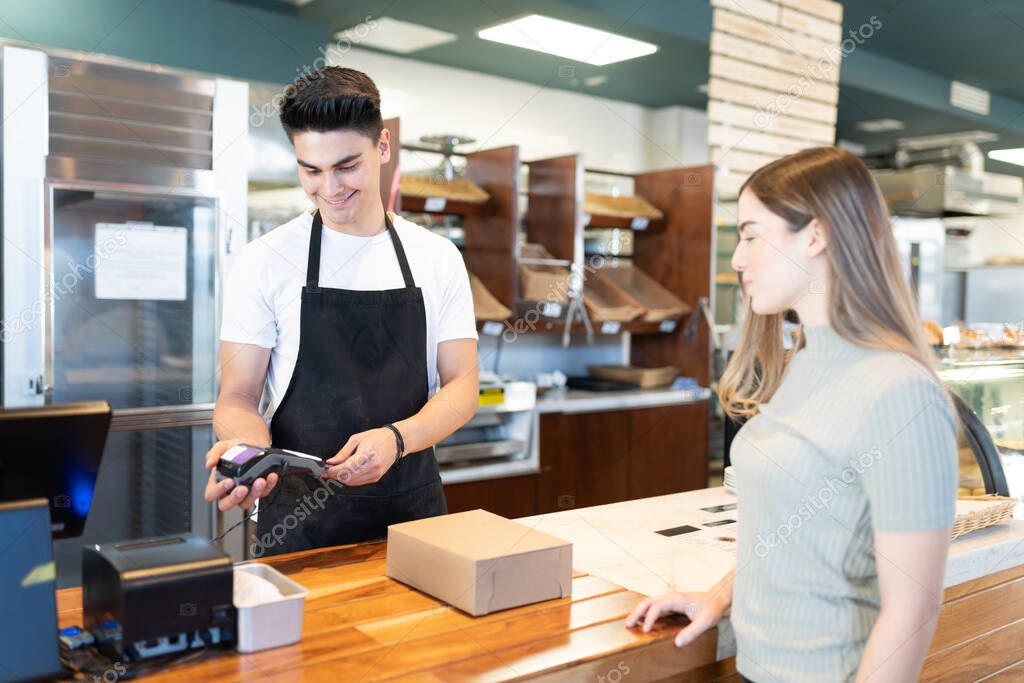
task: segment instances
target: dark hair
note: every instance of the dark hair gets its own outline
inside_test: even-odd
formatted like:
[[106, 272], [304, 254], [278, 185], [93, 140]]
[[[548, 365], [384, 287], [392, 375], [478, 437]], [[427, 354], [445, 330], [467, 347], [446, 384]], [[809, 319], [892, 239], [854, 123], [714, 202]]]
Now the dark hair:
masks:
[[366, 74], [353, 69], [329, 66], [311, 73], [301, 75], [286, 89], [280, 107], [280, 118], [284, 129], [290, 140], [295, 133], [305, 131], [324, 132], [341, 129], [354, 129], [376, 142], [383, 128], [383, 122], [380, 110], [380, 94], [375, 84]]

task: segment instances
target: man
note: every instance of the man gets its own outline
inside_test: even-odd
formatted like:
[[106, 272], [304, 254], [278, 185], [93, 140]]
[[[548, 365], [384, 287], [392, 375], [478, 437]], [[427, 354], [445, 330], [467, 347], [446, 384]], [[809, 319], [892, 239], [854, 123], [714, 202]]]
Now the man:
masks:
[[[352, 69], [328, 67], [294, 82], [281, 106], [281, 122], [295, 148], [301, 184], [317, 210], [293, 219], [246, 246], [226, 282], [221, 337], [221, 388], [214, 414], [214, 428], [219, 440], [205, 457], [211, 471], [224, 450], [236, 444], [271, 445], [325, 458], [333, 495], [322, 495], [324, 482], [309, 477], [259, 478], [250, 489], [210, 477], [205, 496], [223, 511], [235, 506], [247, 508], [261, 498], [256, 535], [264, 553], [273, 554], [385, 537], [387, 525], [447, 512], [433, 447], [472, 418], [478, 402], [477, 337], [468, 277], [462, 257], [451, 242], [384, 210], [379, 191], [380, 169], [391, 157], [390, 133], [383, 127], [378, 89], [367, 75]], [[265, 386], [269, 396], [269, 428], [257, 408]]]

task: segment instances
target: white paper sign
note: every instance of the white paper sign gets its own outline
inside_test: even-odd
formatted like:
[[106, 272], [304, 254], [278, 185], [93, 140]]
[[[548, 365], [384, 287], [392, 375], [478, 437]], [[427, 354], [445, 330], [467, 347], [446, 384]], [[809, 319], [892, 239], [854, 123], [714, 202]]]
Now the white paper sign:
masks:
[[540, 313], [546, 317], [560, 317], [562, 310], [562, 305], [556, 302], [540, 302], [538, 308]]
[[187, 229], [183, 227], [168, 227], [142, 223], [111, 224], [97, 223], [95, 229], [95, 293], [96, 299], [184, 301], [187, 295]]
[[649, 221], [648, 217], [641, 216], [637, 216], [632, 219], [630, 227], [635, 230], [645, 230], [649, 225]]
[[616, 321], [606, 321], [602, 323], [601, 330], [601, 334], [618, 334], [621, 328], [620, 322]]
[[446, 198], [442, 197], [427, 197], [424, 202], [424, 211], [431, 213], [438, 212], [442, 212], [446, 206]]
[[961, 338], [961, 333], [959, 325], [955, 325], [942, 328], [943, 336], [942, 344], [948, 346], [959, 343]]
[[492, 321], [485, 321], [482, 327], [482, 334], [490, 336], [497, 336], [502, 334], [504, 328], [500, 322]]
[[666, 333], [673, 332], [676, 327], [676, 320], [666, 320], [661, 322], [659, 326], [659, 330]]

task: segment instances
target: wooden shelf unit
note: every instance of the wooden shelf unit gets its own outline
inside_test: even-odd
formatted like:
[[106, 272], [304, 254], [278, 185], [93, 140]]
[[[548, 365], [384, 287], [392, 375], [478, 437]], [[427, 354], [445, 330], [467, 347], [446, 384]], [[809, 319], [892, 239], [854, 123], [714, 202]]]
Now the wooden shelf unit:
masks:
[[486, 202], [469, 202], [460, 200], [446, 199], [443, 207], [439, 210], [427, 210], [428, 197], [403, 195], [402, 206], [403, 211], [445, 215], [468, 216], [488, 211], [490, 200]]
[[[594, 228], [613, 228], [629, 230], [633, 229], [633, 223], [635, 219], [625, 217], [596, 214], [591, 214], [589, 219], [586, 223], [585, 227]], [[647, 230], [658, 230], [664, 227], [664, 218], [652, 218], [647, 221]]]
[[[693, 315], [699, 315], [698, 300], [711, 295], [713, 233], [713, 167], [709, 166], [673, 169], [636, 174], [634, 190], [664, 212], [664, 226], [658, 230], [635, 231], [633, 263], [694, 309]], [[709, 386], [711, 366], [710, 343], [706, 325], [700, 324], [695, 340], [685, 343], [683, 337], [686, 324], [680, 324], [671, 332], [636, 336], [631, 342], [631, 364], [652, 367], [672, 365], [681, 369], [683, 375], [695, 378], [702, 386]]]
[[[380, 188], [380, 193], [385, 210], [397, 212], [401, 210], [401, 195], [397, 185], [399, 181], [398, 174], [400, 167], [400, 121], [398, 117], [383, 120], [384, 126], [390, 133], [391, 156], [388, 162], [381, 167]], [[394, 200], [392, 203], [392, 190], [394, 186]]]
[[[635, 230], [633, 263], [696, 311], [700, 299], [711, 295], [713, 228], [712, 166], [703, 166], [640, 173], [633, 176], [635, 191], [663, 212], [664, 218], [650, 222], [645, 230]], [[584, 170], [582, 154], [529, 162], [527, 240], [542, 244], [556, 257], [586, 266], [583, 249], [584, 216], [583, 212]], [[669, 332], [659, 323], [636, 321], [619, 323], [620, 331], [636, 335], [631, 344], [631, 364], [643, 366], [674, 365], [706, 387], [710, 379], [710, 348], [707, 329], [702, 325], [695, 340], [684, 344], [683, 335], [688, 317], [682, 317]], [[534, 327], [548, 331], [562, 331], [564, 324], [557, 320], [542, 319]], [[582, 331], [582, 325], [574, 324], [572, 332]], [[622, 225], [627, 228], [630, 220], [622, 218]], [[592, 323], [597, 333], [602, 323]]]
[[425, 197], [403, 196], [397, 187], [394, 192], [395, 201], [389, 205], [393, 184], [400, 181], [394, 168], [401, 168], [399, 158], [401, 151], [399, 118], [385, 120], [385, 127], [391, 131], [392, 153], [390, 162], [382, 167], [381, 192], [385, 205], [394, 211], [408, 211], [461, 216], [465, 239], [463, 254], [467, 267], [502, 304], [514, 311], [518, 292], [517, 243], [519, 223], [520, 162], [518, 146], [509, 146], [456, 155], [466, 159], [466, 176], [489, 193], [491, 199], [481, 203], [447, 200], [442, 211], [427, 211]]
[[465, 246], [464, 253], [468, 267], [503, 305], [514, 311], [518, 293], [517, 244], [519, 225], [520, 160], [518, 146], [508, 146], [466, 154], [466, 175], [491, 195], [490, 200], [478, 211], [464, 215]]
[[[634, 230], [634, 263], [694, 309], [699, 298], [711, 296], [712, 168], [708, 166], [639, 173], [633, 176], [635, 191], [661, 210], [665, 217], [650, 221], [645, 230]], [[513, 311], [520, 310], [518, 234], [519, 223], [520, 159], [517, 145], [464, 154], [468, 178], [490, 193], [492, 199], [480, 204], [449, 201], [442, 213], [462, 216], [465, 233], [464, 256], [468, 267], [501, 302]], [[583, 252], [584, 210], [584, 162], [581, 153], [529, 162], [528, 188], [529, 209], [525, 222], [528, 241], [542, 244], [556, 258], [585, 266]], [[638, 365], [674, 365], [706, 386], [711, 372], [707, 331], [701, 327], [697, 342], [684, 346], [681, 336], [686, 325], [685, 316], [669, 332], [659, 323], [636, 321], [619, 323], [619, 330], [637, 335], [632, 345], [631, 362]], [[384, 121], [392, 137], [392, 158], [382, 169], [381, 194], [386, 206], [395, 211], [424, 211], [424, 197], [403, 197], [397, 187], [391, 203], [392, 185], [400, 180], [394, 170], [400, 167], [400, 120], [394, 118]], [[590, 217], [590, 226], [630, 228], [631, 219], [597, 215]], [[564, 321], [542, 316], [525, 331], [562, 332]], [[572, 333], [583, 332], [583, 326], [576, 322]], [[508, 322], [514, 325], [518, 319], [515, 312]]]
[[583, 248], [583, 155], [575, 154], [566, 156], [529, 162], [528, 195], [529, 204], [526, 219], [527, 242], [542, 244], [555, 258], [582, 264]]

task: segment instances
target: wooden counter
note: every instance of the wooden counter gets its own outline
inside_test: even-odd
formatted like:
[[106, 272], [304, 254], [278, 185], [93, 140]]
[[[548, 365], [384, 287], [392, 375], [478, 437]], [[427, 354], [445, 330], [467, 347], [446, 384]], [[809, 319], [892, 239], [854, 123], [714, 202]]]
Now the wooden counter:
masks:
[[[229, 650], [198, 663], [183, 665], [143, 679], [149, 681], [216, 680], [223, 683], [248, 680], [329, 681], [343, 680], [484, 681], [515, 680], [568, 681], [593, 680], [614, 683], [627, 677], [632, 682], [660, 680], [739, 683], [732, 657], [716, 663], [717, 632], [713, 629], [685, 649], [675, 649], [671, 638], [686, 619], [662, 620], [650, 634], [624, 628], [623, 619], [642, 596], [598, 578], [577, 572], [574, 576], [572, 597], [539, 603], [475, 619], [384, 576], [385, 544], [370, 544], [284, 555], [266, 561], [308, 588], [303, 639], [295, 645], [242, 656]], [[973, 681], [993, 673], [992, 683], [1024, 680], [1024, 661], [1018, 647], [1024, 635], [1024, 565], [947, 588], [936, 634], [921, 679], [927, 681]], [[58, 591], [59, 626], [81, 625], [81, 590], [74, 588]]]
[[[384, 576], [386, 545], [378, 543], [309, 551], [272, 558], [265, 561], [308, 588], [303, 639], [293, 646], [246, 655], [227, 650], [205, 660], [169, 669], [144, 680], [193, 681], [294, 680], [317, 681], [353, 680], [474, 681], [525, 680], [630, 682], [670, 680], [689, 682], [739, 682], [734, 662], [735, 643], [727, 620], [684, 649], [675, 648], [671, 638], [686, 621], [680, 617], [661, 621], [650, 635], [624, 627], [624, 618], [643, 596], [592, 574], [575, 571], [572, 596], [474, 618]], [[985, 681], [999, 683], [1024, 680], [1024, 545], [1024, 522], [1012, 521], [954, 540], [936, 634], [924, 666], [922, 681]], [[587, 515], [586, 528], [597, 529], [603, 517], [626, 523], [629, 508], [635, 517], [655, 517], [659, 508], [676, 517], [683, 508], [680, 501], [693, 501], [699, 506], [722, 495], [720, 488], [545, 516], [550, 521]], [[57, 591], [60, 627], [82, 624], [80, 588]], [[593, 562], [594, 553], [613, 554], [579, 540], [574, 548], [574, 564]], [[599, 534], [606, 542], [629, 545], [606, 530]], [[647, 558], [647, 573], [657, 569], [656, 558]]]
[[[631, 681], [663, 679], [694, 670], [694, 681], [714, 680], [703, 667], [730, 673], [732, 664], [715, 665], [717, 633], [712, 631], [684, 650], [675, 649], [671, 638], [686, 620], [663, 621], [651, 634], [624, 628], [624, 618], [642, 597], [588, 574], [574, 573], [572, 596], [474, 618], [384, 576], [386, 545], [379, 543], [309, 551], [265, 560], [310, 590], [307, 596], [303, 639], [295, 645], [242, 656], [232, 651], [144, 678], [153, 681], [216, 680], [221, 683], [249, 680], [366, 681], [396, 678], [419, 681], [534, 679], [548, 681], [606, 680], [614, 683], [628, 674]], [[58, 590], [59, 626], [82, 624], [80, 588]]]

